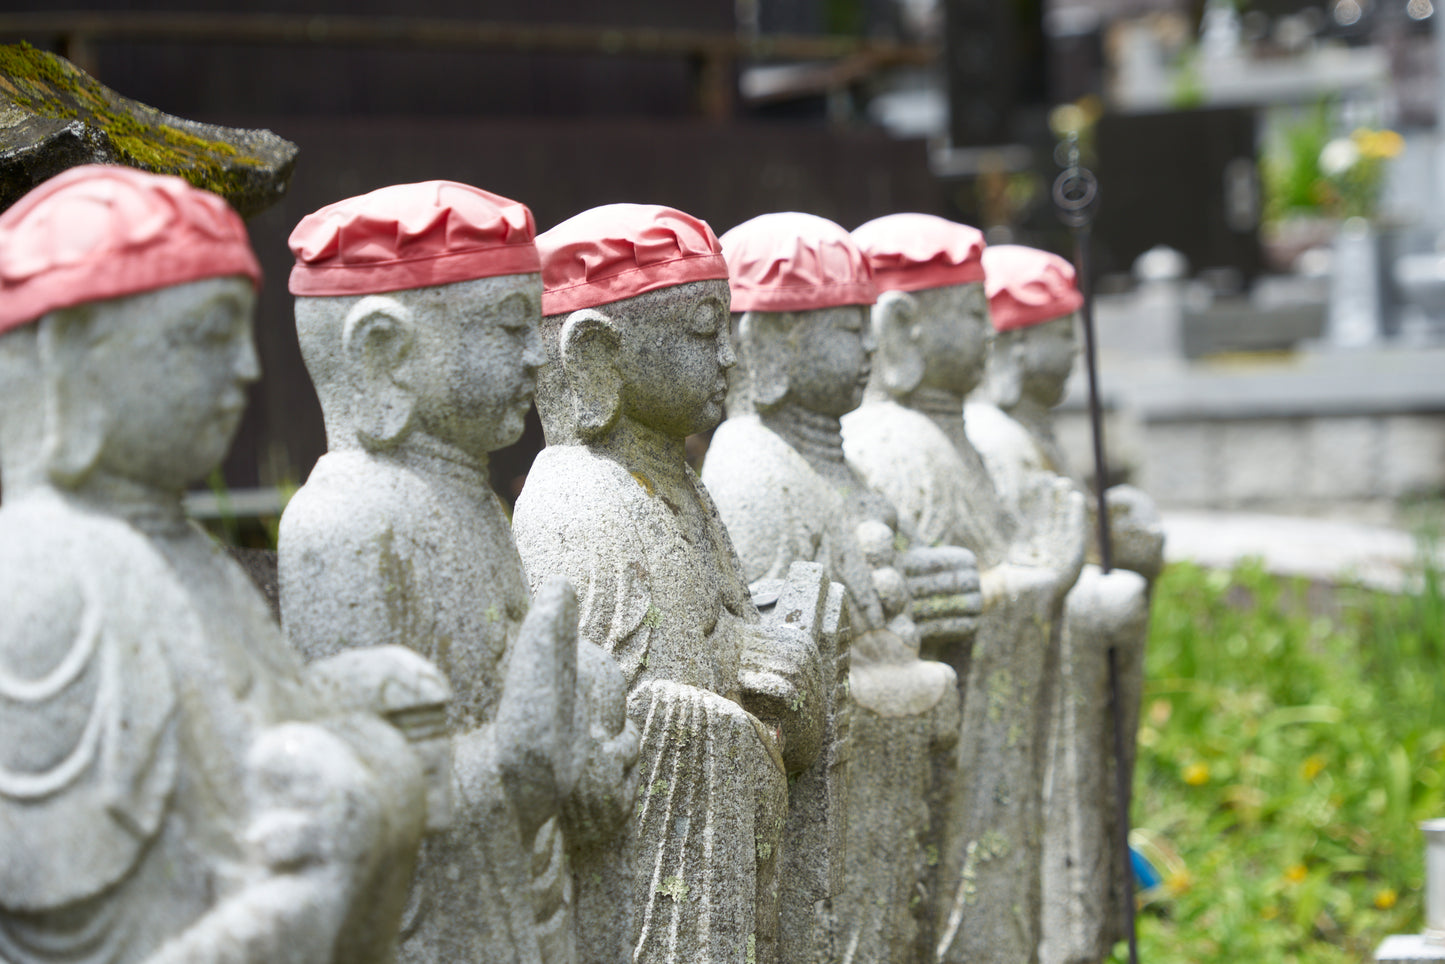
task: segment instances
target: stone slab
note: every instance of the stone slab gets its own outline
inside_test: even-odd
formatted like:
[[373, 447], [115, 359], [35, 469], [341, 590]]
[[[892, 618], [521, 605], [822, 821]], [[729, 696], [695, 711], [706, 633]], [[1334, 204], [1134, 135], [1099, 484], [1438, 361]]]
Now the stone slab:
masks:
[[1229, 568], [1248, 558], [1259, 557], [1270, 572], [1328, 581], [1344, 580], [1387, 591], [1399, 591], [1409, 586], [1419, 560], [1417, 542], [1411, 535], [1393, 528], [1334, 520], [1236, 512], [1170, 511], [1163, 513], [1167, 561], [1190, 561], [1213, 568]]
[[1429, 943], [1423, 935], [1392, 935], [1384, 940], [1376, 951], [1374, 958], [1376, 964], [1433, 964], [1433, 962], [1445, 962], [1445, 944]]
[[297, 146], [268, 131], [219, 127], [175, 117], [113, 92], [64, 58], [22, 44], [0, 47], [0, 211], [10, 206], [37, 184], [69, 168], [85, 164], [116, 164], [183, 177], [194, 185], [221, 195], [245, 217], [257, 214], [284, 196], [295, 162]]

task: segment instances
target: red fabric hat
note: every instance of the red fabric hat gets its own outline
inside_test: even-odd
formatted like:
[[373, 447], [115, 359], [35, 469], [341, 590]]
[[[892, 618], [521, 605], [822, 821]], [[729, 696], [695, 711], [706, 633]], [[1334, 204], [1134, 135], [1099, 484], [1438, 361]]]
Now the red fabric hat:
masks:
[[89, 165], [72, 168], [40, 184], [0, 216], [0, 333], [56, 310], [91, 301], [121, 297], [214, 277], [245, 276], [259, 287], [260, 270], [241, 219], [220, 196], [192, 187], [185, 180], [116, 166]]
[[984, 271], [981, 258], [986, 246], [983, 233], [977, 229], [923, 213], [898, 213], [869, 221], [852, 232], [853, 239], [866, 255], [879, 291], [895, 290], [910, 291], [984, 281]]
[[983, 254], [985, 285], [994, 327], [1000, 332], [1038, 324], [1068, 315], [1082, 306], [1083, 298], [1075, 283], [1075, 269], [1066, 259], [1048, 252], [1020, 245], [998, 245], [988, 247]]
[[879, 294], [866, 257], [843, 228], [827, 219], [799, 212], [782, 212], [760, 215], [729, 230], [721, 239], [731, 276], [731, 311], [800, 311], [847, 305], [872, 305]]
[[706, 222], [674, 209], [655, 205], [621, 203], [599, 206], [574, 216], [539, 235], [537, 242], [543, 265], [543, 314], [551, 316], [618, 301], [658, 289], [695, 281], [727, 280], [728, 272], [717, 237]]
[[390, 186], [330, 204], [303, 218], [290, 235], [289, 246], [297, 258], [289, 279], [289, 292], [299, 296], [337, 296], [379, 293], [454, 283], [496, 276], [539, 272], [540, 263], [535, 244], [535, 222], [529, 209], [523, 204], [465, 184], [440, 180]]

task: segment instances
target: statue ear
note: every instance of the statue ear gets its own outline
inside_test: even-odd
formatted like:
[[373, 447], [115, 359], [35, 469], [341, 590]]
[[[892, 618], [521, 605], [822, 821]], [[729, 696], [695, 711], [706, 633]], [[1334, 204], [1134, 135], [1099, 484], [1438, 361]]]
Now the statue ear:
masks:
[[405, 436], [417, 406], [415, 325], [411, 310], [397, 298], [389, 296], [372, 296], [361, 299], [348, 313], [343, 326], [342, 349], [356, 380], [351, 407], [355, 430], [360, 441], [369, 450], [390, 448]]
[[995, 405], [1006, 410], [1014, 408], [1021, 401], [1023, 386], [1023, 358], [1025, 347], [1021, 338], [1011, 334], [1004, 334], [996, 339], [988, 361], [988, 391]]
[[38, 340], [39, 357], [43, 374], [45, 398], [43, 456], [46, 472], [51, 481], [65, 488], [75, 487], [93, 469], [101, 453], [108, 427], [108, 407], [104, 399], [93, 397], [92, 382], [86, 375], [86, 366], [91, 359], [89, 350], [91, 314], [86, 305], [74, 309], [62, 310], [41, 321]]
[[925, 371], [925, 360], [918, 346], [918, 302], [906, 292], [891, 290], [883, 292], [872, 308], [870, 318], [876, 345], [875, 362], [883, 383], [890, 395], [897, 397], [906, 396], [915, 390], [922, 381]]
[[607, 316], [593, 309], [581, 309], [570, 314], [562, 328], [559, 339], [560, 361], [571, 398], [577, 434], [585, 442], [602, 435], [615, 424], [621, 409], [622, 380], [617, 361], [620, 344], [618, 333]]
[[789, 363], [792, 353], [791, 349], [781, 343], [781, 337], [792, 319], [781, 318], [775, 313], [763, 313], [748, 311], [743, 314], [738, 327], [738, 341], [744, 369], [749, 383], [751, 399], [757, 410], [765, 411], [774, 407], [785, 399], [790, 388]]

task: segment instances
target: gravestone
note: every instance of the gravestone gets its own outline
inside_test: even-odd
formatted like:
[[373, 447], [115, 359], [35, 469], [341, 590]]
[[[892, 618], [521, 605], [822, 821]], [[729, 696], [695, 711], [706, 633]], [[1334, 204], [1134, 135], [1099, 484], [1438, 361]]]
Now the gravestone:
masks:
[[280, 550], [281, 605], [287, 635], [309, 660], [391, 644], [410, 647], [440, 665], [456, 693], [449, 720], [458, 804], [453, 826], [425, 844], [404, 927], [400, 959], [417, 964], [463, 960], [620, 963], [629, 959], [622, 932], [629, 906], [615, 879], [593, 880], [633, 803], [637, 733], [626, 719], [622, 674], [603, 651], [576, 638], [576, 598], [563, 579], [542, 583], [533, 599], [500, 502], [488, 485], [487, 456], [518, 437], [542, 356], [537, 338], [541, 287], [531, 211], [519, 203], [453, 181], [392, 186], [327, 206], [303, 219], [291, 236], [298, 337], [328, 425], [329, 449], [281, 517]]

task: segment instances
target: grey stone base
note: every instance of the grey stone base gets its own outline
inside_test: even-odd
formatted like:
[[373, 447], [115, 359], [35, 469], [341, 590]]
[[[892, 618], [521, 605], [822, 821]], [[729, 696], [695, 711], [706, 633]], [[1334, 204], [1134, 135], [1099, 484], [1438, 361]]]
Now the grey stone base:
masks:
[[1445, 962], [1445, 943], [1431, 943], [1422, 935], [1393, 935], [1385, 939], [1376, 951], [1374, 959], [1377, 964], [1431, 964], [1431, 962]]

